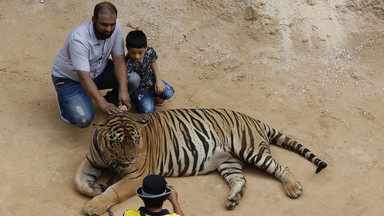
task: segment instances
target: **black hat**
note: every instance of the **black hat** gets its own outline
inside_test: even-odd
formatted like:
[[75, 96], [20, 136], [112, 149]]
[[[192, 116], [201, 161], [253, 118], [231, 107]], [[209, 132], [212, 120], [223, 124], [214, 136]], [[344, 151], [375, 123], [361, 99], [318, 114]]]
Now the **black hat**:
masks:
[[143, 185], [137, 188], [136, 192], [139, 197], [144, 198], [157, 198], [165, 196], [168, 196], [172, 191], [171, 187], [167, 187], [167, 183], [164, 178], [163, 176], [155, 175], [149, 175], [143, 179]]

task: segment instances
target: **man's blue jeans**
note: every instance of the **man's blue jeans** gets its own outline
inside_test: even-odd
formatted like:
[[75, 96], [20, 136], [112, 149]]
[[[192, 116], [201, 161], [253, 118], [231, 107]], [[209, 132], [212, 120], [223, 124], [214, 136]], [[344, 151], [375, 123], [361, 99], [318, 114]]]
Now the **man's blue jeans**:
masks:
[[[84, 128], [88, 127], [91, 123], [94, 117], [94, 109], [92, 100], [87, 94], [84, 88], [80, 83], [67, 78], [53, 77], [52, 78], [57, 94], [57, 99], [60, 111], [61, 118], [65, 121], [77, 127]], [[117, 90], [119, 86], [114, 74], [113, 63], [110, 59], [106, 68], [101, 75], [97, 77], [94, 81], [99, 90], [107, 89], [111, 88]], [[140, 77], [136, 74], [132, 74], [132, 75], [128, 77], [128, 87], [130, 95], [137, 87], [140, 81]]]

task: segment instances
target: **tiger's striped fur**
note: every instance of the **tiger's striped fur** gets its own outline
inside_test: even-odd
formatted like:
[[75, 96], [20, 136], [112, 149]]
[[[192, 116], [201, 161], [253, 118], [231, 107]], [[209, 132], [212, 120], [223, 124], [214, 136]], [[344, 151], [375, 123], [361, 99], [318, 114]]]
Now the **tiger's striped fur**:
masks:
[[[295, 152], [306, 158], [317, 166], [316, 174], [328, 165], [301, 144], [291, 139], [265, 124], [253, 118], [238, 112], [224, 109], [177, 109], [147, 114], [124, 113], [111, 115], [103, 124], [99, 125], [95, 131], [89, 153], [78, 169], [75, 180], [76, 188], [83, 194], [93, 197], [83, 208], [84, 213], [90, 215], [101, 214], [116, 203], [122, 201], [135, 194], [135, 190], [142, 182], [143, 178], [149, 174], [157, 174], [165, 176], [191, 176], [206, 173], [217, 170], [230, 186], [230, 192], [228, 197], [227, 208], [232, 209], [238, 204], [242, 196], [246, 181], [241, 169], [247, 164], [256, 166], [279, 179], [282, 183], [288, 196], [296, 198], [303, 192], [300, 184], [293, 176], [289, 168], [279, 165], [270, 154], [270, 144], [274, 144]], [[111, 169], [120, 175], [121, 179], [104, 191], [95, 181], [100, 177], [102, 167]]]

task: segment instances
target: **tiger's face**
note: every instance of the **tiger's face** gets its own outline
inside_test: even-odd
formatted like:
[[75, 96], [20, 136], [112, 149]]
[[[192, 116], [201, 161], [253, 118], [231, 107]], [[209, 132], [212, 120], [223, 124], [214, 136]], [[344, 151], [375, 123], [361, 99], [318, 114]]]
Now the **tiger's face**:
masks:
[[104, 156], [107, 156], [109, 164], [111, 168], [121, 168], [126, 169], [130, 167], [140, 156], [140, 152], [142, 145], [142, 139], [140, 133], [143, 127], [146, 125], [147, 121], [133, 121], [127, 118], [119, 118], [115, 117], [117, 118], [114, 122], [112, 118], [112, 120], [103, 125], [99, 125], [100, 127], [96, 129], [102, 136], [102, 137], [105, 142], [104, 151]]

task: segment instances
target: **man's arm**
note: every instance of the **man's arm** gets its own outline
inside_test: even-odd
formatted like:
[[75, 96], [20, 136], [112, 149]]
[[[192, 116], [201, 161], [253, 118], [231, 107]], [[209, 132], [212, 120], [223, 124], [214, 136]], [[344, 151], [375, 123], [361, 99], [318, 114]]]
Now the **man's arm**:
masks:
[[184, 214], [180, 207], [179, 203], [178, 202], [178, 194], [175, 190], [173, 186], [169, 186], [172, 190], [172, 192], [167, 198], [171, 203], [172, 204], [174, 213], [175, 213], [181, 216], [184, 216]]
[[85, 90], [88, 95], [100, 106], [101, 110], [109, 114], [116, 113], [120, 112], [119, 111], [119, 107], [118, 109], [114, 104], [107, 102], [98, 89], [96, 85], [90, 76], [90, 73], [86, 71], [75, 70], [79, 79], [81, 84]]
[[124, 55], [112, 55], [112, 57], [114, 65], [114, 70], [115, 76], [119, 84], [119, 105], [125, 105], [127, 108], [127, 110], [130, 110], [131, 106], [131, 102], [130, 97], [128, 91], [128, 83], [127, 78], [128, 80], [128, 75], [126, 63]]

